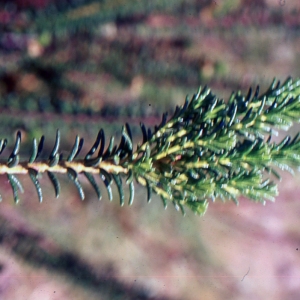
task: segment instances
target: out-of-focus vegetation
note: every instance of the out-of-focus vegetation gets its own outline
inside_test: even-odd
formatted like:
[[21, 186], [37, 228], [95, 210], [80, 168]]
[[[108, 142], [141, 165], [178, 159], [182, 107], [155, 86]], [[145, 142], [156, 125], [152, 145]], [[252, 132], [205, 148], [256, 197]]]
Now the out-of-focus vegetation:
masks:
[[[285, 3], [288, 8], [278, 5], [269, 5], [263, 1], [189, 1], [185, 0], [159, 1], [66, 1], [4, 1], [1, 11], [0, 70], [0, 104], [3, 109], [22, 111], [73, 114], [83, 113], [92, 116], [144, 116], [159, 116], [163, 110], [170, 110], [188, 94], [192, 92], [201, 84], [208, 84], [217, 91], [228, 94], [234, 89], [245, 88], [254, 83], [267, 84], [275, 74], [267, 68], [275, 59], [290, 59], [290, 66], [300, 60], [285, 52], [286, 57], [280, 58], [280, 45], [278, 39], [289, 39], [285, 44], [294, 43], [300, 26], [297, 4]], [[286, 77], [286, 68], [276, 73], [278, 77]], [[294, 70], [288, 75], [296, 75], [296, 65]], [[285, 29], [289, 35], [283, 34]]]

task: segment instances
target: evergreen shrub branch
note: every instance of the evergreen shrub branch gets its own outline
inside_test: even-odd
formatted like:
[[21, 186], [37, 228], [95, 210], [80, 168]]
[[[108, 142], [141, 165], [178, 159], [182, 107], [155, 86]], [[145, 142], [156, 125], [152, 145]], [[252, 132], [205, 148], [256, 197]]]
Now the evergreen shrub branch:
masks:
[[[279, 179], [278, 168], [293, 173], [292, 167], [300, 167], [300, 134], [293, 138], [287, 136], [279, 143], [271, 142], [271, 135], [276, 133], [275, 129], [288, 130], [294, 122], [300, 122], [300, 81], [289, 78], [282, 84], [275, 79], [267, 91], [259, 95], [259, 87], [253, 92], [251, 88], [246, 96], [238, 92], [232, 94], [227, 102], [214, 95], [208, 87], [200, 88], [190, 101], [187, 97], [184, 104], [176, 109], [172, 116], [168, 117], [167, 113], [163, 114], [161, 123], [152, 129], [146, 128], [144, 124], [140, 123], [143, 139], [134, 149], [130, 125], [126, 124], [122, 129], [122, 136], [119, 144], [115, 144], [113, 135], [107, 145], [104, 130], [100, 130], [93, 145], [84, 157], [78, 158], [85, 139], [77, 137], [67, 158], [59, 152], [60, 132], [56, 132], [56, 140], [48, 159], [39, 158], [45, 141], [43, 135], [40, 140], [34, 139], [30, 159], [20, 162], [19, 152], [22, 134], [18, 132], [14, 146], [8, 159], [0, 162], [0, 174], [6, 174], [12, 188], [15, 202], [19, 201], [19, 191], [23, 192], [24, 188], [18, 178], [17, 174], [28, 174], [36, 188], [39, 200], [43, 199], [42, 190], [38, 178], [40, 173], [47, 173], [58, 197], [60, 193], [60, 186], [56, 173], [65, 173], [75, 185], [82, 200], [85, 196], [78, 174], [84, 175], [94, 189], [99, 199], [103, 196], [94, 176], [98, 174], [105, 185], [110, 200], [112, 200], [112, 183], [114, 182], [118, 190], [121, 206], [125, 203], [123, 179], [129, 187], [129, 206], [134, 200], [134, 180], [147, 189], [147, 200], [150, 201], [153, 192], [161, 197], [164, 207], [171, 203], [184, 214], [186, 206], [197, 214], [202, 215], [206, 212], [209, 199], [232, 200], [238, 204], [238, 197], [243, 196], [264, 204], [266, 200], [274, 201], [274, 197], [278, 195], [277, 186], [269, 177], [271, 173]], [[7, 144], [7, 139], [0, 140], [0, 155]]]

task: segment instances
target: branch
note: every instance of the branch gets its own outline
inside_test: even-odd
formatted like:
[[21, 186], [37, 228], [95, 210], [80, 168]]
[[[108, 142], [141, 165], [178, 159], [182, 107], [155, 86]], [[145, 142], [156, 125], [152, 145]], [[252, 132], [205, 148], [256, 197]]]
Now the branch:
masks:
[[[223, 200], [231, 199], [238, 204], [238, 197], [242, 195], [250, 199], [264, 203], [267, 199], [273, 201], [278, 193], [276, 184], [269, 179], [270, 172], [280, 179], [276, 168], [293, 172], [292, 167], [300, 167], [300, 139], [298, 134], [294, 139], [287, 137], [280, 143], [271, 142], [271, 135], [276, 133], [275, 129], [289, 130], [293, 123], [300, 121], [300, 80], [295, 81], [289, 78], [281, 85], [275, 79], [266, 92], [259, 96], [259, 86], [253, 94], [251, 88], [245, 97], [239, 92], [233, 93], [227, 102], [217, 97], [207, 88], [200, 88], [191, 100], [187, 99], [181, 107], [177, 106], [173, 115], [168, 119], [167, 113], [163, 114], [161, 123], [152, 130], [141, 123], [143, 139], [134, 150], [130, 124], [123, 125], [121, 141], [116, 146], [114, 142], [114, 136], [110, 138], [109, 146], [105, 147], [105, 134], [103, 129], [100, 130], [94, 144], [84, 158], [77, 158], [81, 151], [85, 139], [77, 137], [67, 159], [59, 152], [60, 132], [57, 131], [55, 144], [47, 160], [39, 157], [44, 145], [44, 136], [38, 141], [34, 139], [30, 160], [20, 162], [19, 152], [22, 134], [18, 132], [13, 150], [7, 160], [0, 162], [0, 174], [6, 174], [13, 190], [15, 202], [19, 201], [18, 192], [24, 190], [16, 175], [21, 174], [29, 174], [37, 191], [40, 202], [43, 198], [38, 178], [39, 173], [47, 173], [54, 187], [57, 198], [60, 193], [60, 186], [55, 173], [66, 173], [76, 186], [82, 201], [85, 197], [78, 175], [83, 174], [95, 190], [99, 199], [103, 196], [93, 176], [99, 174], [106, 187], [109, 199], [112, 200], [111, 183], [115, 183], [119, 192], [120, 204], [124, 206], [124, 193], [122, 183], [124, 176], [129, 187], [129, 204], [132, 204], [134, 197], [134, 180], [147, 188], [147, 200], [150, 201], [153, 192], [160, 196], [165, 207], [171, 203], [184, 214], [186, 206], [196, 213], [202, 215], [206, 212], [209, 198], [214, 201], [217, 197]], [[0, 155], [7, 143], [6, 139], [0, 141]]]

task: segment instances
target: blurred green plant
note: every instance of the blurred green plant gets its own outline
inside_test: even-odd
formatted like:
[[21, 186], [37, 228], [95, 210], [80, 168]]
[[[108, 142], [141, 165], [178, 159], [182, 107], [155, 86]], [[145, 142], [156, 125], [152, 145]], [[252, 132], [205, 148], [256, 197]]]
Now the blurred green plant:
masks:
[[[8, 159], [0, 162], [0, 174], [6, 174], [13, 190], [15, 202], [19, 201], [18, 192], [25, 190], [16, 175], [28, 173], [36, 188], [40, 202], [43, 197], [38, 175], [46, 172], [54, 187], [57, 198], [60, 193], [60, 185], [55, 173], [66, 173], [76, 186], [83, 201], [85, 195], [79, 179], [79, 174], [83, 174], [94, 188], [100, 200], [102, 196], [100, 189], [93, 175], [99, 175], [106, 187], [109, 199], [112, 200], [112, 181], [116, 184], [120, 198], [120, 204], [124, 205], [124, 192], [121, 179], [126, 177], [126, 183], [129, 187], [129, 206], [134, 200], [134, 180], [147, 188], [147, 201], [150, 202], [153, 192], [161, 197], [164, 207], [171, 203], [184, 214], [187, 206], [196, 214], [203, 215], [206, 211], [210, 199], [232, 200], [237, 204], [239, 195], [264, 204], [267, 199], [273, 201], [278, 192], [276, 184], [269, 179], [270, 173], [281, 179], [276, 169], [286, 170], [293, 173], [292, 166], [300, 166], [300, 134], [292, 139], [288, 135], [280, 143], [270, 142], [276, 128], [286, 130], [290, 128], [294, 122], [300, 122], [300, 81], [288, 78], [282, 85], [275, 79], [267, 91], [259, 96], [259, 86], [253, 94], [251, 87], [246, 96], [238, 92], [232, 94], [227, 102], [214, 95], [208, 87], [200, 88], [190, 101], [188, 97], [182, 107], [177, 106], [173, 115], [168, 119], [167, 113], [163, 114], [161, 123], [152, 130], [140, 123], [143, 139], [134, 149], [131, 131], [129, 124], [123, 126], [120, 144], [115, 146], [113, 135], [105, 151], [105, 134], [103, 128], [99, 131], [96, 141], [84, 158], [76, 159], [85, 141], [77, 136], [73, 147], [68, 156], [64, 157], [59, 151], [60, 139], [60, 132], [57, 131], [55, 144], [47, 160], [40, 157], [44, 142], [44, 136], [38, 141], [33, 139], [33, 148], [29, 160], [20, 161], [19, 152], [22, 134], [18, 132], [15, 144]], [[0, 141], [0, 155], [7, 143], [6, 139]]]

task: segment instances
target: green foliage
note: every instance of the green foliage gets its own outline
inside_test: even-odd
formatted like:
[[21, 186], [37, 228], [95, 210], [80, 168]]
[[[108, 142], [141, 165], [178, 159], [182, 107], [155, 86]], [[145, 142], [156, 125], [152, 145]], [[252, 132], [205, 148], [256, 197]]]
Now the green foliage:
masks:
[[[153, 192], [161, 197], [164, 207], [171, 203], [184, 214], [186, 206], [197, 214], [202, 215], [206, 212], [209, 200], [220, 199], [224, 201], [230, 199], [237, 203], [240, 196], [263, 203], [267, 200], [273, 201], [278, 192], [277, 185], [269, 179], [270, 172], [279, 178], [276, 168], [293, 172], [291, 166], [300, 167], [300, 134], [293, 139], [288, 136], [279, 143], [271, 142], [271, 136], [275, 128], [287, 130], [293, 123], [300, 121], [300, 80], [295, 81], [289, 78], [281, 85], [275, 79], [267, 91], [260, 95], [258, 86], [253, 94], [251, 87], [246, 97], [239, 92], [233, 93], [227, 103], [214, 95], [208, 87], [200, 88], [190, 101], [188, 97], [182, 107], [177, 106], [173, 115], [168, 119], [167, 113], [163, 114], [161, 123], [152, 130], [141, 123], [143, 139], [134, 150], [133, 141], [130, 127], [127, 123], [122, 130], [122, 135], [119, 145], [115, 145], [113, 136], [105, 151], [105, 132], [101, 129], [93, 146], [83, 159], [77, 159], [84, 142], [78, 135], [67, 159], [59, 153], [60, 134], [57, 130], [55, 146], [47, 159], [38, 159], [43, 148], [44, 136], [38, 142], [34, 139], [32, 152], [29, 161], [20, 162], [19, 153], [21, 134], [17, 134], [15, 145], [6, 163], [0, 163], [0, 174], [6, 174], [13, 190], [15, 202], [18, 202], [18, 192], [24, 189], [15, 174], [28, 173], [36, 188], [40, 201], [42, 201], [42, 192], [38, 179], [38, 173], [47, 172], [58, 197], [60, 192], [60, 185], [54, 173], [66, 173], [75, 185], [82, 200], [85, 198], [78, 174], [84, 174], [101, 200], [102, 194], [92, 174], [99, 174], [106, 187], [109, 199], [113, 199], [111, 185], [113, 181], [117, 187], [121, 206], [125, 203], [122, 178], [126, 177], [126, 183], [129, 187], [129, 204], [132, 204], [134, 197], [134, 179], [147, 189], [147, 201], [150, 202]], [[0, 154], [7, 144], [6, 140], [1, 140]]]

